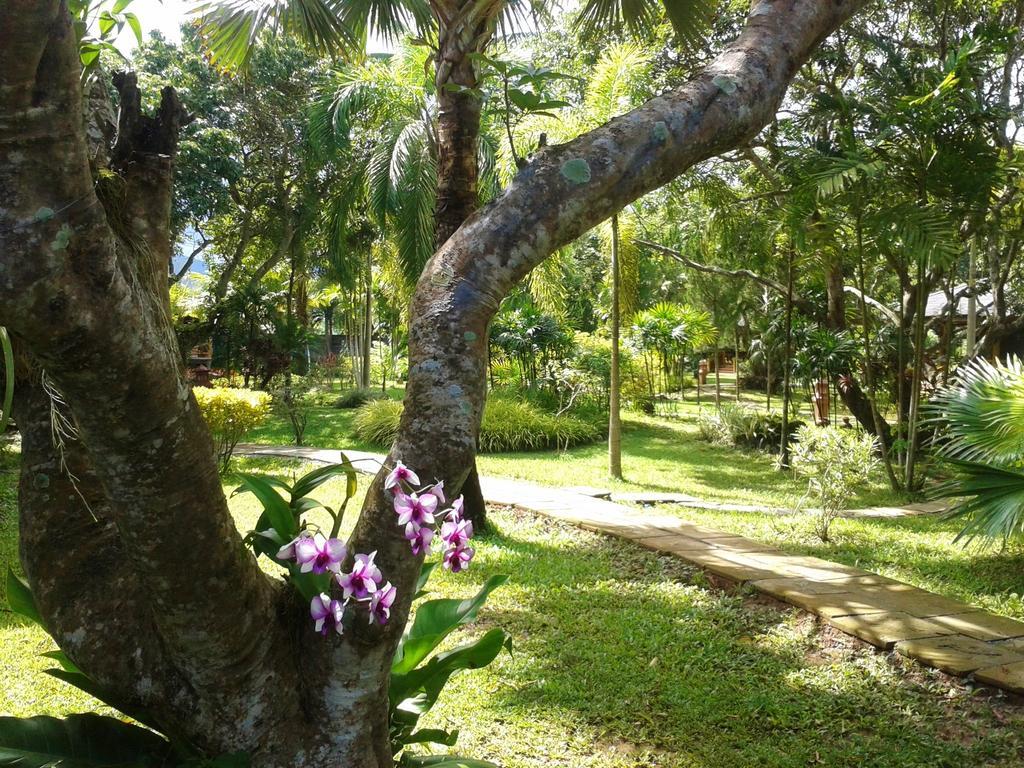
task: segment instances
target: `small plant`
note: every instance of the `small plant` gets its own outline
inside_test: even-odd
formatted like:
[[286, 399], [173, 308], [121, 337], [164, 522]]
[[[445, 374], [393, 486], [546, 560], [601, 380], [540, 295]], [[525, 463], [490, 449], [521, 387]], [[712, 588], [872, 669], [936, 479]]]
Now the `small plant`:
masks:
[[212, 436], [221, 471], [226, 473], [229, 469], [235, 448], [244, 436], [264, 422], [270, 411], [272, 399], [270, 394], [243, 389], [219, 388], [195, 388], [193, 392]]
[[718, 445], [731, 445], [731, 434], [727, 425], [719, 413], [702, 409], [697, 414], [696, 422], [698, 438], [703, 441]]
[[872, 436], [851, 430], [807, 425], [799, 430], [792, 452], [791, 465], [798, 474], [808, 478], [809, 488], [818, 498], [820, 510], [815, 521], [815, 532], [822, 542], [830, 542], [830, 526], [846, 507], [856, 486], [867, 482], [876, 466], [877, 443]]
[[310, 378], [301, 379], [296, 376], [298, 380], [290, 384], [286, 384], [281, 388], [272, 391], [272, 408], [274, 412], [286, 419], [291, 427], [294, 441], [296, 446], [302, 446], [305, 432], [311, 410], [317, 403], [317, 393]]

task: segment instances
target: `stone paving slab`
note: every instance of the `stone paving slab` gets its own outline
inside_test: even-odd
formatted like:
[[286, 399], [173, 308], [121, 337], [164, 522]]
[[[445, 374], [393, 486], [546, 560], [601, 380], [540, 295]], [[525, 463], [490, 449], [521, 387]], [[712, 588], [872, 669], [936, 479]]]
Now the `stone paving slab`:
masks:
[[1024, 661], [1020, 661], [977, 670], [974, 674], [975, 679], [985, 684], [1012, 691], [1019, 694], [1024, 694]]
[[1021, 648], [1024, 652], [1024, 623], [1016, 620], [975, 609], [967, 613], [948, 615], [933, 616], [930, 620], [942, 626], [950, 628], [956, 632], [980, 640], [1000, 640], [1017, 638], [1021, 640]]
[[950, 674], [963, 675], [982, 669], [987, 669], [1004, 665], [1024, 663], [1024, 655], [1007, 650], [998, 646], [961, 635], [950, 635], [940, 637], [906, 640], [896, 643], [896, 650], [903, 655], [916, 659]]
[[861, 614], [854, 616], [838, 616], [827, 619], [829, 624], [847, 633], [855, 636], [883, 650], [890, 650], [900, 641], [955, 634], [952, 629], [946, 628], [926, 619], [922, 619], [897, 611]]
[[[481, 477], [482, 493], [489, 502], [517, 506], [588, 529], [625, 538], [649, 548], [671, 554], [734, 582], [750, 584], [755, 589], [818, 615], [837, 628], [883, 649], [895, 648], [900, 654], [955, 675], [973, 674], [979, 682], [1024, 694], [1024, 622], [990, 614], [976, 607], [863, 570], [814, 557], [790, 555], [774, 547], [729, 533], [692, 524], [673, 516], [654, 515], [591, 495], [509, 479]], [[340, 461], [338, 450], [284, 446], [241, 445], [238, 453], [292, 458], [329, 463]], [[941, 510], [935, 503], [904, 508], [874, 508], [854, 511], [869, 516], [887, 517], [899, 514], [932, 514]], [[370, 473], [378, 470], [384, 455], [357, 451], [344, 451], [357, 470]], [[740, 511], [763, 511], [767, 508], [737, 504], [713, 504], [697, 501], [673, 501], [678, 505]]]

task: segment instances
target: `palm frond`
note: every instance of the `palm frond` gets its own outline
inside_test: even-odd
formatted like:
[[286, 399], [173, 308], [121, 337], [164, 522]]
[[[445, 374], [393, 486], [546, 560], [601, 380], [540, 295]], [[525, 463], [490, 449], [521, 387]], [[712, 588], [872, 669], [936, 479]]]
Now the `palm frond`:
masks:
[[1004, 364], [995, 364], [982, 359], [974, 360], [959, 369], [955, 383], [937, 392], [928, 405], [929, 420], [942, 425], [946, 436], [941, 445], [942, 454], [959, 461], [994, 463], [1004, 466], [1016, 465], [1024, 460], [1024, 366], [1019, 358], [1012, 358]]
[[261, 35], [265, 32], [286, 34], [294, 37], [322, 54], [335, 55], [345, 53], [352, 55], [361, 55], [364, 41], [360, 31], [346, 23], [342, 16], [349, 0], [213, 0], [199, 5], [194, 10], [199, 16], [200, 33], [214, 62], [225, 69], [243, 69], [248, 65], [253, 51]]
[[955, 460], [949, 461], [956, 471], [956, 477], [938, 487], [932, 494], [938, 498], [956, 498], [960, 500], [946, 513], [950, 517], [967, 517], [967, 522], [955, 539], [970, 542], [979, 537], [1005, 542], [1011, 538], [1024, 533], [1024, 473], [983, 463]]
[[577, 18], [577, 25], [585, 36], [592, 37], [598, 34], [623, 29], [640, 40], [648, 37], [653, 29], [665, 18], [672, 24], [680, 46], [688, 50], [697, 50], [705, 39], [715, 14], [717, 4], [710, 0], [628, 0], [585, 0]]

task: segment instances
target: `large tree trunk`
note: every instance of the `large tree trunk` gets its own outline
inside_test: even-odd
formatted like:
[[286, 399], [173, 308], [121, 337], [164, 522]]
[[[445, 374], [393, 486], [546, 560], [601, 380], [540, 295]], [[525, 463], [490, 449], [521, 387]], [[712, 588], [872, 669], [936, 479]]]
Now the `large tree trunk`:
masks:
[[[478, 207], [479, 159], [478, 151], [482, 105], [479, 97], [463, 89], [476, 89], [479, 83], [470, 53], [482, 53], [490, 35], [484, 28], [468, 26], [464, 22], [453, 25], [442, 24], [435, 77], [438, 106], [438, 177], [435, 213], [435, 243], [441, 247]], [[474, 457], [470, 472], [463, 486], [464, 514], [479, 532], [487, 527], [486, 506]], [[446, 14], [449, 18], [462, 16], [466, 2], [455, 2]]]
[[[33, 384], [24, 385], [18, 404], [26, 433], [20, 506], [23, 562], [44, 618], [70, 656], [121, 700], [144, 706], [148, 720], [211, 754], [246, 750], [257, 767], [391, 766], [387, 717], [388, 669], [406, 620], [422, 558], [411, 556], [380, 475], [372, 482], [348, 551], [377, 551], [377, 563], [399, 591], [390, 622], [382, 628], [356, 621], [343, 637], [322, 638], [310, 626], [307, 606], [287, 587], [263, 574], [241, 540], [228, 511], [205, 425], [183, 376], [167, 313], [166, 263], [142, 258], [116, 234], [93, 190], [82, 123], [78, 52], [67, 11], [58, 0], [9, 0], [0, 7], [0, 286], [0, 321], [62, 395], [80, 434], [70, 458], [82, 496], [71, 488], [43, 428], [45, 404]], [[742, 36], [694, 80], [568, 144], [549, 148], [523, 170], [500, 201], [464, 224], [433, 257], [417, 287], [410, 332], [410, 375], [405, 410], [390, 460], [403, 459], [425, 479], [441, 479], [456, 494], [472, 465], [485, 392], [487, 325], [502, 298], [540, 261], [641, 195], [664, 184], [701, 160], [746, 142], [772, 118], [790, 79], [820, 40], [852, 13], [861, 1], [784, 0], [757, 5]], [[167, 93], [161, 119], [137, 137], [128, 154], [149, 185], [170, 185], [174, 144], [159, 139], [173, 100]], [[146, 228], [166, 228], [166, 210], [143, 210]], [[84, 496], [98, 521], [82, 513]]]

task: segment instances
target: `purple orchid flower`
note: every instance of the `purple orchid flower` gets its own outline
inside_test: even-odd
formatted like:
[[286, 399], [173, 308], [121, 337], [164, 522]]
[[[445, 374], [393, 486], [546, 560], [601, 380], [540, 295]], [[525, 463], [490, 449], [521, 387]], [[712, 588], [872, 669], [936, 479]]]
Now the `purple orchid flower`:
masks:
[[333, 628], [339, 635], [343, 633], [342, 619], [345, 607], [344, 603], [335, 599], [331, 599], [326, 593], [321, 593], [313, 598], [310, 605], [310, 614], [315, 623], [314, 629], [326, 637]]
[[384, 625], [390, 617], [390, 612], [397, 595], [397, 589], [388, 582], [376, 592], [372, 596], [368, 607], [370, 624], [376, 621], [379, 625]]
[[438, 504], [442, 505], [447, 501], [444, 492], [444, 480], [439, 481], [424, 493], [424, 495], [432, 495], [437, 498]]
[[336, 579], [343, 591], [343, 595], [346, 600], [352, 597], [358, 600], [368, 599], [376, 591], [382, 579], [381, 571], [374, 563], [376, 550], [368, 555], [364, 554], [357, 554], [351, 573], [337, 575]]
[[471, 547], [459, 546], [446, 550], [443, 557], [443, 567], [453, 573], [459, 573], [467, 568], [476, 551]]
[[451, 508], [448, 510], [449, 520], [457, 522], [462, 519], [464, 501], [464, 497], [461, 495], [454, 500], [453, 500]]
[[301, 540], [311, 538], [312, 534], [308, 531], [304, 531], [298, 536], [290, 542], [279, 549], [276, 556], [280, 560], [296, 560], [296, 546]]
[[327, 539], [321, 533], [317, 533], [312, 536], [304, 535], [300, 536], [291, 543], [278, 552], [279, 558], [290, 546], [295, 560], [299, 565], [301, 573], [309, 573], [322, 574], [329, 570], [335, 573], [340, 572], [341, 564], [347, 553], [347, 549], [344, 543], [335, 538]]
[[419, 485], [420, 481], [418, 475], [412, 470], [407, 467], [399, 460], [393, 469], [387, 476], [385, 480], [384, 487], [386, 490], [395, 489], [401, 490], [400, 482], [404, 481], [410, 485]]
[[458, 548], [464, 546], [473, 536], [474, 532], [472, 522], [464, 519], [450, 519], [443, 523], [441, 527], [440, 536], [447, 548]]
[[420, 497], [416, 493], [409, 494], [399, 493], [394, 498], [394, 509], [398, 516], [398, 525], [406, 525], [411, 522], [418, 526], [433, 525], [434, 521], [434, 514], [438, 505], [438, 498], [429, 492]]
[[405, 537], [410, 543], [413, 554], [417, 555], [422, 553], [430, 555], [431, 547], [431, 542], [434, 536], [434, 530], [427, 526], [419, 526], [410, 521], [406, 526], [405, 531]]

